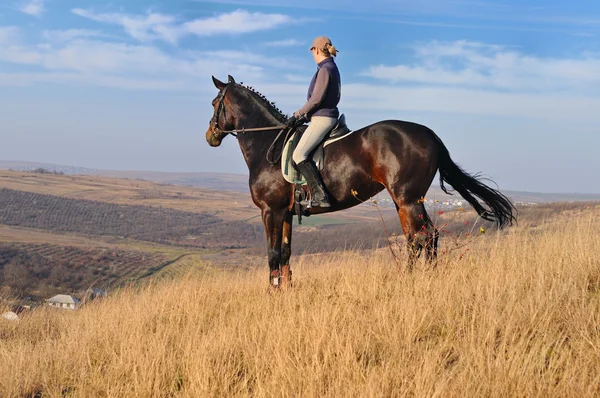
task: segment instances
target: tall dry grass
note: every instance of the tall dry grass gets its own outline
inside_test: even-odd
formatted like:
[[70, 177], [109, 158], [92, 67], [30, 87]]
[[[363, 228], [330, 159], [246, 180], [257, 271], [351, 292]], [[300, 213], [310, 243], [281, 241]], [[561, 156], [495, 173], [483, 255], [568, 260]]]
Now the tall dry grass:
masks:
[[125, 291], [73, 313], [47, 310], [38, 311], [16, 323], [0, 322], [0, 396], [146, 397], [179, 396], [191, 397], [218, 396], [430, 396], [530, 396], [598, 396], [600, 392], [600, 210], [572, 213], [531, 229], [526, 226], [509, 229], [506, 233], [482, 235], [461, 260], [458, 251], [443, 257], [437, 270], [419, 268], [411, 275], [397, 272], [386, 249], [368, 254], [355, 252], [297, 258], [294, 267], [295, 288], [287, 293], [266, 295], [267, 269], [235, 274], [190, 275], [178, 280], [157, 282], [142, 289]]

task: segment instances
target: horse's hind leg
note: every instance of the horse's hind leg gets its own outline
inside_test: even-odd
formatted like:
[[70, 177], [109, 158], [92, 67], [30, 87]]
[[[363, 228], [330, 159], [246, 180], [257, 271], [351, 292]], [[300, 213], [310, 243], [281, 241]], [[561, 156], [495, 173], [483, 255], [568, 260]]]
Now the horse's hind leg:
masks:
[[431, 223], [430, 227], [427, 230], [431, 233], [427, 242], [427, 259], [432, 262], [433, 262], [434, 269], [436, 265], [435, 261], [437, 260], [437, 249], [438, 245], [439, 233], [438, 229]]
[[423, 203], [419, 201], [409, 202], [394, 199], [403, 231], [407, 241], [407, 245], [409, 256], [409, 261], [408, 265], [409, 271], [412, 271], [416, 260], [425, 248], [426, 258], [429, 262], [437, 256], [437, 248], [438, 232], [434, 227], [427, 214]]

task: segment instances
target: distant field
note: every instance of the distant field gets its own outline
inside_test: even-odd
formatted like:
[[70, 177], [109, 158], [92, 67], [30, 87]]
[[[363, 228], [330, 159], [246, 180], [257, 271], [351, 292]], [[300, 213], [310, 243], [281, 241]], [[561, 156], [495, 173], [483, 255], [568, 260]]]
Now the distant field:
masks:
[[110, 289], [129, 282], [133, 282], [151, 270], [167, 262], [170, 258], [164, 254], [106, 248], [84, 248], [72, 246], [63, 246], [48, 244], [34, 244], [0, 243], [0, 286], [11, 288], [16, 293], [24, 292], [28, 295], [43, 298], [48, 298], [55, 294], [66, 292], [79, 292], [93, 286]]
[[246, 219], [257, 214], [257, 209], [251, 201], [248, 194], [229, 192], [222, 192], [205, 189], [182, 186], [164, 185], [148, 181], [90, 176], [74, 176], [30, 173], [6, 171], [0, 171], [0, 186], [9, 189], [76, 199], [90, 200], [118, 204], [169, 208], [182, 211], [203, 213], [210, 212], [214, 213], [219, 212], [219, 217], [228, 220]]
[[195, 270], [207, 271], [211, 268], [203, 258], [210, 255], [211, 251], [152, 243], [108, 236], [88, 236], [79, 234], [59, 233], [33, 229], [0, 225], [0, 303], [3, 296], [9, 298], [22, 298], [14, 302], [27, 303], [23, 299], [28, 296], [33, 296], [33, 301], [42, 300], [59, 293], [79, 294], [90, 286], [111, 290], [117, 287], [149, 278], [157, 278], [172, 277]]
[[[252, 220], [260, 225], [260, 211], [251, 200], [248, 187], [241, 192], [231, 191], [217, 191], [210, 189], [179, 185], [171, 185], [136, 179], [77, 175], [78, 176], [64, 175], [40, 174], [0, 170], [0, 186], [10, 189], [77, 199], [92, 200], [116, 204], [137, 205], [168, 208], [189, 212], [212, 212], [224, 220]], [[373, 221], [379, 219], [375, 209], [367, 204], [340, 212], [318, 216], [319, 218], [339, 220]], [[386, 209], [386, 214], [393, 214], [394, 210]]]
[[105, 235], [166, 244], [174, 244], [207, 248], [212, 247], [219, 248], [233, 246], [242, 247], [257, 240], [263, 235], [260, 226], [239, 221], [225, 221], [210, 213], [194, 213], [159, 207], [124, 205], [19, 191], [3, 188], [0, 192], [0, 224], [62, 232], [73, 232], [90, 235]]

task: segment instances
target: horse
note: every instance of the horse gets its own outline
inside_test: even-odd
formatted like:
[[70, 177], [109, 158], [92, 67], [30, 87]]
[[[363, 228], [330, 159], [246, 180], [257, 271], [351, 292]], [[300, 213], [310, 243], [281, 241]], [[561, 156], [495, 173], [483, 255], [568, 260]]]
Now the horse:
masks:
[[[325, 163], [321, 174], [331, 201], [331, 207], [310, 209], [310, 214], [340, 211], [358, 205], [385, 189], [394, 202], [409, 252], [408, 266], [411, 271], [414, 261], [424, 250], [427, 261], [435, 261], [439, 233], [425, 210], [424, 198], [438, 170], [441, 189], [448, 194], [445, 183], [449, 184], [472, 206], [482, 219], [492, 221], [500, 228], [513, 224], [515, 207], [505, 195], [481, 182], [479, 175], [470, 175], [454, 162], [442, 141], [430, 128], [413, 122], [397, 120], [383, 120], [358, 129], [348, 136], [323, 148]], [[236, 133], [239, 146], [249, 171], [249, 186], [252, 200], [260, 210], [266, 234], [269, 272], [269, 287], [275, 289], [291, 286], [290, 265], [293, 217], [296, 213], [294, 185], [284, 179], [280, 165], [268, 160], [269, 149], [285, 126], [287, 116], [264, 96], [252, 88], [236, 82], [230, 74], [227, 83], [211, 76], [218, 93], [212, 102], [213, 114], [206, 132], [206, 142], [212, 147], [218, 147], [227, 135]]]

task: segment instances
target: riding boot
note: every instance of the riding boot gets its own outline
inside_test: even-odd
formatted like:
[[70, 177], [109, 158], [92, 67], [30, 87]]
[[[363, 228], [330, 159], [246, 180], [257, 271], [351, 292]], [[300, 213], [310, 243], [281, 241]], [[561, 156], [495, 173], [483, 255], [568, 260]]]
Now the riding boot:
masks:
[[306, 180], [312, 193], [311, 201], [302, 201], [301, 205], [305, 207], [331, 207], [328, 196], [325, 189], [320, 173], [315, 164], [310, 158], [297, 164], [299, 170]]

